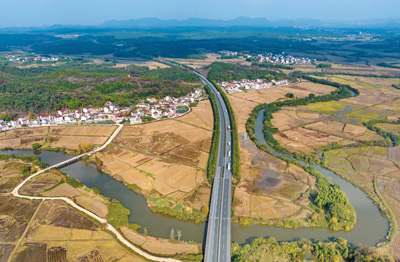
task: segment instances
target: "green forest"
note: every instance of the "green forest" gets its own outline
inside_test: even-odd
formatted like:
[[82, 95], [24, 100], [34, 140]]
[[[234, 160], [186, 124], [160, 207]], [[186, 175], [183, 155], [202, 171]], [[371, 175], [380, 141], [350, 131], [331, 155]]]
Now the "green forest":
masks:
[[251, 67], [241, 66], [233, 64], [229, 64], [220, 62], [215, 62], [206, 67], [210, 70], [208, 74], [208, 78], [215, 81], [219, 83], [223, 81], [229, 81], [245, 79], [264, 79], [268, 81], [275, 80], [279, 80], [292, 78], [290, 76], [280, 71], [275, 69], [273, 70], [269, 70], [264, 68], [258, 67]]
[[167, 96], [179, 97], [187, 94], [200, 85], [199, 79], [187, 69], [174, 67], [170, 68], [150, 70], [146, 67], [131, 66], [124, 68], [113, 68], [110, 64], [97, 65], [74, 63], [63, 66], [21, 69], [5, 65], [0, 65], [0, 110], [4, 112], [32, 112], [37, 113], [50, 112], [64, 108], [76, 109], [88, 106], [103, 106], [106, 101], [110, 101], [120, 106], [129, 106], [148, 96], [159, 98]]
[[379, 256], [373, 248], [365, 248], [361, 246], [357, 247], [351, 245], [344, 239], [340, 238], [328, 243], [319, 242], [319, 241], [314, 242], [307, 240], [288, 242], [278, 242], [275, 238], [271, 237], [267, 239], [263, 238], [255, 238], [250, 244], [240, 245], [236, 243], [232, 243], [232, 261], [237, 262], [264, 261], [308, 261], [331, 262], [351, 262], [355, 261], [362, 262], [376, 262], [391, 261], [389, 257], [385, 256]]

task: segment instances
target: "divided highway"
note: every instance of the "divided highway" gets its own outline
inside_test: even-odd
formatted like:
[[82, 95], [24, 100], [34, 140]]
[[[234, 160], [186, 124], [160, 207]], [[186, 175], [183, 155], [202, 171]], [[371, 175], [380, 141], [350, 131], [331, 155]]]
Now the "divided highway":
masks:
[[227, 107], [222, 97], [219, 93], [215, 86], [202, 75], [195, 71], [192, 71], [200, 77], [203, 83], [209, 86], [216, 99], [220, 118], [220, 140], [216, 172], [214, 179], [211, 198], [209, 218], [206, 236], [206, 242], [204, 258], [204, 262], [223, 262], [231, 261], [231, 195], [232, 181], [231, 166], [232, 156], [231, 152], [232, 148], [232, 144], [231, 125]]

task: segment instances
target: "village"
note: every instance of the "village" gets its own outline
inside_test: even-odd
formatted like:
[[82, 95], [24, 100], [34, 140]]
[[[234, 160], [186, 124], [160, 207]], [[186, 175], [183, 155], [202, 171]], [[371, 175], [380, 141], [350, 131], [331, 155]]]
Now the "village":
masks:
[[13, 54], [9, 54], [11, 55], [5, 55], [5, 57], [8, 61], [12, 62], [25, 63], [30, 61], [41, 62], [57, 62], [59, 59], [59, 57], [51, 57], [35, 55], [24, 56]]
[[11, 130], [16, 128], [31, 127], [47, 126], [69, 124], [82, 124], [97, 123], [107, 121], [120, 124], [140, 124], [146, 122], [178, 117], [189, 111], [192, 105], [203, 99], [203, 89], [197, 89], [185, 96], [175, 98], [168, 96], [162, 99], [156, 99], [152, 97], [148, 97], [143, 101], [128, 107], [121, 108], [109, 101], [102, 107], [93, 107], [89, 106], [82, 109], [72, 109], [64, 108], [52, 114], [46, 113], [40, 114], [39, 117], [35, 116], [23, 117], [7, 122], [0, 118], [0, 130], [3, 131]]
[[224, 50], [219, 52], [221, 54], [226, 57], [243, 57], [249, 60], [258, 61], [256, 62], [265, 63], [281, 64], [290, 65], [309, 65], [316, 61], [315, 59], [311, 59], [307, 57], [299, 57], [288, 55], [284, 53], [280, 54], [274, 54], [270, 52], [266, 53], [256, 54], [245, 54], [232, 51], [228, 50]]
[[273, 86], [283, 86], [288, 85], [288, 81], [287, 79], [277, 80], [266, 81], [261, 79], [253, 80], [243, 79], [239, 81], [225, 82], [220, 83], [220, 86], [225, 89], [227, 93], [231, 93], [242, 92], [244, 91], [242, 90], [271, 88]]

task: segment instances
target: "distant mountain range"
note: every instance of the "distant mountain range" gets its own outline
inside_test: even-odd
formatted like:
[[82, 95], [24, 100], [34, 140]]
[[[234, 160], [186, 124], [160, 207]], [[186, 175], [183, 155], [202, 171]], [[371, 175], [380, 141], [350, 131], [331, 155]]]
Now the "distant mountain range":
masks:
[[184, 20], [179, 20], [175, 19], [169, 20], [164, 20], [156, 18], [145, 18], [125, 20], [110, 20], [98, 25], [87, 26], [79, 25], [57, 25], [38, 27], [18, 27], [0, 28], [0, 32], [14, 32], [41, 31], [63, 29], [99, 29], [103, 28], [107, 29], [118, 28], [162, 28], [185, 27], [284, 27], [329, 28], [400, 28], [400, 18], [394, 19], [371, 20], [355, 21], [343, 21], [339, 20], [335, 21], [326, 21], [314, 19], [282, 19], [270, 20], [266, 18], [253, 18], [241, 16], [237, 18], [229, 20], [220, 20], [200, 18], [191, 18]]
[[199, 18], [191, 18], [184, 20], [164, 20], [156, 18], [147, 18], [124, 20], [109, 20], [95, 27], [118, 28], [144, 28], [167, 27], [228, 27], [239, 26], [262, 27], [386, 27], [391, 28], [396, 27], [400, 27], [400, 19], [375, 20], [361, 21], [325, 21], [314, 19], [285, 19], [269, 20], [266, 18], [251, 18], [242, 16], [231, 20], [219, 20]]

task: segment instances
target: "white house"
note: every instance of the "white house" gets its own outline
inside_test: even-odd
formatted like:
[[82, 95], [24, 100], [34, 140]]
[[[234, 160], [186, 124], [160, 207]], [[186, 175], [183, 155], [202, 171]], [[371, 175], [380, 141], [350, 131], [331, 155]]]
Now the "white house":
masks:
[[41, 123], [40, 119], [36, 119], [34, 120], [33, 120], [32, 124], [36, 126], [39, 126]]
[[84, 114], [85, 113], [88, 113], [92, 111], [92, 107], [89, 106], [83, 109]]
[[18, 126], [18, 121], [16, 120], [12, 120], [11, 122], [10, 120], [10, 125], [15, 128], [16, 127]]
[[40, 114], [40, 118], [43, 122], [43, 120], [50, 122], [51, 120], [51, 119], [50, 115], [49, 115], [45, 113], [41, 115]]
[[110, 107], [111, 106], [105, 106], [103, 110], [104, 113], [110, 113], [111, 112]]
[[78, 109], [76, 110], [75, 111], [75, 118], [79, 119], [80, 117], [81, 119], [82, 114], [82, 110]]
[[58, 115], [60, 116], [56, 116], [54, 119], [55, 123], [62, 123], [64, 120], [62, 115]]
[[20, 125], [25, 125], [23, 124], [27, 125], [29, 123], [29, 119], [25, 117], [21, 118], [19, 118], [18, 121]]
[[66, 115], [64, 118], [65, 122], [74, 122], [75, 120], [74, 119], [74, 115], [72, 114], [68, 114], [70, 115]]
[[83, 115], [80, 117], [81, 121], [87, 121], [88, 119], [86, 115]]

